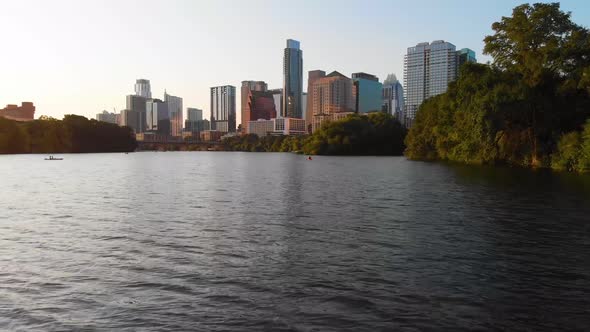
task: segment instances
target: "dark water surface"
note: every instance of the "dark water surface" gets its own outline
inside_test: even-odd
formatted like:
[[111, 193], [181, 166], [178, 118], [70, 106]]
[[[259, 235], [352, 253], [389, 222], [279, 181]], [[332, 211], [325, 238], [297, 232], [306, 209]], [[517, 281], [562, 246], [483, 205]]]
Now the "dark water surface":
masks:
[[312, 162], [294, 154], [204, 153], [167, 153], [65, 155], [65, 161], [43, 161], [44, 155], [0, 156], [0, 330], [17, 331], [346, 331], [501, 330], [520, 331], [590, 330], [590, 178], [524, 170], [493, 169], [413, 162], [401, 158], [343, 157], [316, 157]]

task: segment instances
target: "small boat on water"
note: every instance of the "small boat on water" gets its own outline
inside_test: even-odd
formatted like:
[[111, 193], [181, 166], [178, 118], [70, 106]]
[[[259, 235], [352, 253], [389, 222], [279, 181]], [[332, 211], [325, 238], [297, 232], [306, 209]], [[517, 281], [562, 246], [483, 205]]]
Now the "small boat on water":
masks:
[[45, 160], [55, 161], [59, 160], [63, 160], [63, 158], [56, 158], [52, 156], [49, 156], [49, 158], [45, 158]]

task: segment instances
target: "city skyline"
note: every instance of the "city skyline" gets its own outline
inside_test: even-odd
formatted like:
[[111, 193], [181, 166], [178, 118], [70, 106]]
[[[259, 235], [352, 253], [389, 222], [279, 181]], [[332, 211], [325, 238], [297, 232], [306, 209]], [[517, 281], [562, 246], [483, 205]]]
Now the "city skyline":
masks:
[[[125, 109], [125, 95], [134, 93], [131, 83], [140, 78], [150, 79], [156, 98], [166, 89], [183, 98], [184, 107], [197, 107], [209, 115], [209, 89], [213, 86], [229, 85], [238, 86], [245, 80], [264, 80], [270, 89], [282, 88], [283, 51], [285, 39], [299, 40], [304, 51], [303, 84], [306, 92], [307, 73], [312, 70], [338, 71], [349, 77], [354, 72], [366, 72], [376, 75], [382, 83], [388, 74], [394, 74], [403, 82], [403, 59], [407, 48], [420, 43], [443, 39], [474, 50], [480, 63], [490, 59], [482, 55], [483, 37], [492, 33], [491, 24], [503, 16], [510, 15], [512, 8], [522, 1], [507, 1], [470, 4], [457, 1], [446, 5], [425, 1], [410, 4], [379, 1], [339, 6], [333, 0], [317, 4], [309, 2], [289, 6], [290, 14], [281, 12], [279, 3], [255, 1], [244, 4], [236, 1], [224, 15], [238, 23], [228, 26], [206, 17], [221, 13], [222, 4], [206, 4], [178, 1], [172, 6], [158, 1], [144, 2], [135, 1], [80, 4], [72, 1], [43, 2], [37, 1], [0, 3], [0, 10], [11, 14], [0, 22], [0, 29], [12, 32], [5, 41], [11, 48], [22, 52], [7, 52], [0, 63], [3, 79], [0, 83], [0, 105], [32, 101], [37, 109], [36, 116], [45, 115], [61, 118], [65, 114], [79, 114], [90, 118], [103, 111]], [[143, 36], [136, 36], [133, 27], [140, 22], [143, 13], [158, 12], [165, 18], [180, 24], [172, 26], [147, 26]], [[562, 10], [573, 11], [573, 19], [588, 26], [590, 12], [582, 1], [562, 1]], [[266, 33], [242, 38], [239, 30], [234, 27], [248, 21], [253, 28], [262, 27]], [[152, 41], [170, 39], [177, 41], [176, 45], [158, 49]], [[253, 18], [270, 16], [270, 21], [259, 22]], [[208, 36], [217, 29], [225, 36]], [[334, 25], [335, 29], [319, 29], [327, 24]], [[106, 15], [115, 7], [117, 15]], [[303, 14], [311, 12], [313, 17], [305, 19]], [[136, 16], [122, 19], [137, 11]], [[237, 124], [242, 123], [239, 111]], [[238, 89], [236, 99], [242, 99]]]

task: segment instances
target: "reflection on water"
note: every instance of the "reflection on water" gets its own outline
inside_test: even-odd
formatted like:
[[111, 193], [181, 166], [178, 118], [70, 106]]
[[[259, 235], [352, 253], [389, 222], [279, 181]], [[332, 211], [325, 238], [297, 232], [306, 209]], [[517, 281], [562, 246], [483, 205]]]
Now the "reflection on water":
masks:
[[590, 324], [588, 294], [590, 290], [590, 177], [539, 171], [412, 162], [399, 158], [345, 157], [318, 157], [311, 161], [294, 154], [252, 153], [202, 153], [70, 154], [62, 163], [45, 163], [40, 156], [0, 156], [0, 330], [130, 330], [214, 330], [333, 331], [448, 330], [542, 330], [586, 329]]

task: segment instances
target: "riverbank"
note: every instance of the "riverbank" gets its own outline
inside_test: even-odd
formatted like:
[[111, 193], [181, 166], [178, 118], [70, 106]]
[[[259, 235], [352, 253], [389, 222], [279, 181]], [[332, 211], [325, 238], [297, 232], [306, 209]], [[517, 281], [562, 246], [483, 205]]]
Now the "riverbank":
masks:
[[121, 127], [117, 125], [88, 119], [84, 117], [75, 115], [66, 115], [63, 120], [59, 120], [51, 118], [43, 118], [27, 122], [18, 122], [0, 117], [0, 154], [17, 154], [40, 153], [44, 154], [77, 153], [124, 152], [130, 152], [135, 151], [137, 144], [132, 130], [128, 127]]

